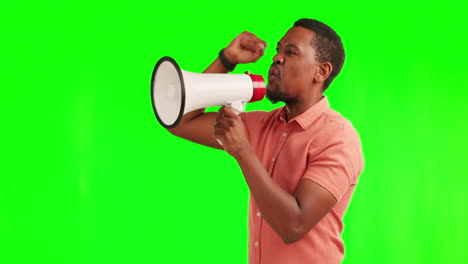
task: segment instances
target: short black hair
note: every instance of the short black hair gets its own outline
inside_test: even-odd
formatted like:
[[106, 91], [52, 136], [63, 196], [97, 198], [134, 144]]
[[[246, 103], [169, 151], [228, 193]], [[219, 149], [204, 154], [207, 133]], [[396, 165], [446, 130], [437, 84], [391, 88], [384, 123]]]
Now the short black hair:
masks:
[[325, 81], [323, 85], [323, 90], [326, 90], [335, 77], [338, 75], [342, 68], [344, 63], [344, 59], [345, 55], [343, 45], [341, 39], [338, 35], [332, 28], [325, 24], [317, 20], [311, 19], [300, 19], [294, 23], [293, 27], [302, 27], [308, 29], [312, 31], [316, 34], [311, 44], [315, 48], [317, 55], [316, 59], [320, 62], [330, 62], [332, 65], [332, 71], [328, 78]]

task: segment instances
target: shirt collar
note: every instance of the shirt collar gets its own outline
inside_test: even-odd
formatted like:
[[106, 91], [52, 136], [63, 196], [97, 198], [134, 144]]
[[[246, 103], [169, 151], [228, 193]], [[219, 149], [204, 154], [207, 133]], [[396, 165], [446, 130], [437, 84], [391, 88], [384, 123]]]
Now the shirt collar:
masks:
[[[320, 100], [309, 108], [304, 112], [291, 120], [287, 123], [296, 122], [304, 129], [307, 129], [318, 117], [321, 113], [328, 109], [329, 109], [329, 103], [327, 97], [324, 95]], [[283, 106], [277, 113], [277, 119], [286, 122], [286, 106]]]

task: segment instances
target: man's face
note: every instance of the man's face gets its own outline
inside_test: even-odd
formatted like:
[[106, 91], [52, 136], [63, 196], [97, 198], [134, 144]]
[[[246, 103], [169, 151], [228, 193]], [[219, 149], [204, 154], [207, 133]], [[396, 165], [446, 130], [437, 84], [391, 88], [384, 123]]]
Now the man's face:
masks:
[[267, 98], [274, 103], [282, 101], [288, 104], [296, 103], [297, 101], [301, 101], [303, 95], [312, 85], [314, 76], [320, 64], [316, 59], [316, 53], [311, 44], [315, 33], [307, 29], [300, 27], [292, 27], [278, 43], [277, 48], [277, 53], [273, 58], [273, 63], [270, 69], [268, 79], [269, 81], [267, 89]]

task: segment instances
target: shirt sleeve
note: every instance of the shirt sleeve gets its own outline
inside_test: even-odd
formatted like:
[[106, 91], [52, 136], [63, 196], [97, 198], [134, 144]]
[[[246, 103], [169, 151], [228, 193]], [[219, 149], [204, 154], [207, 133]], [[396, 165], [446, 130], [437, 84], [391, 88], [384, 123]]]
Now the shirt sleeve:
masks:
[[359, 158], [356, 154], [356, 145], [352, 143], [352, 139], [345, 136], [343, 126], [335, 126], [334, 128], [328, 129], [319, 135], [314, 141], [308, 153], [308, 164], [303, 178], [311, 180], [319, 184], [326, 189], [339, 201], [351, 185], [355, 183], [354, 178], [356, 174], [353, 170], [359, 162]]

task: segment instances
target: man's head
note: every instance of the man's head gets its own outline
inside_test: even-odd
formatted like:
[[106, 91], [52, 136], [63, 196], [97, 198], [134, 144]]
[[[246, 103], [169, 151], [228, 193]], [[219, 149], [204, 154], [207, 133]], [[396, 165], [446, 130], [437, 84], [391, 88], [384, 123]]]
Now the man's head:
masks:
[[304, 99], [307, 95], [317, 91], [321, 93], [327, 89], [331, 82], [338, 74], [343, 66], [344, 58], [344, 49], [340, 38], [335, 31], [325, 24], [316, 20], [308, 19], [302, 19], [295, 22], [293, 26], [278, 43], [277, 49], [277, 53], [273, 58], [273, 63], [270, 69], [267, 97], [274, 103], [281, 101], [291, 104]]

